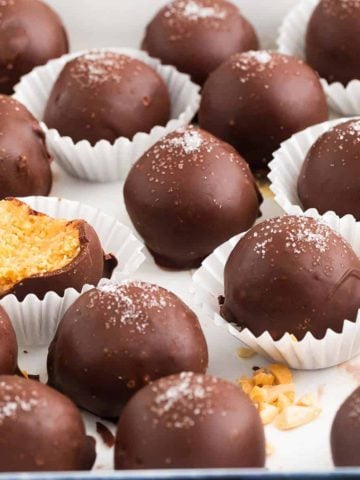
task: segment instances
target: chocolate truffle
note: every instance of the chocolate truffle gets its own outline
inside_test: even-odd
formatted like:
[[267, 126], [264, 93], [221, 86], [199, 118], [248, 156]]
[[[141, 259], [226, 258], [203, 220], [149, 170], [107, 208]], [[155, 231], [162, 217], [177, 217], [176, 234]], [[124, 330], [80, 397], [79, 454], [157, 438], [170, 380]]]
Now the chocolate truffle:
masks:
[[330, 210], [341, 216], [352, 213], [359, 222], [360, 218], [360, 120], [350, 120], [332, 128], [319, 137], [310, 149], [303, 164], [298, 180], [298, 194], [304, 209], [315, 208], [322, 214]]
[[202, 130], [191, 126], [174, 132], [163, 138], [145, 153], [132, 168], [124, 185], [124, 197], [127, 210], [134, 225], [159, 265], [171, 268], [180, 269], [198, 267], [203, 259], [218, 246], [236, 234], [246, 230], [253, 225], [259, 213], [259, 205], [261, 198], [247, 164], [231, 146]]
[[248, 328], [256, 337], [267, 331], [275, 341], [281, 339], [285, 333], [293, 334], [299, 341], [310, 331], [315, 338], [322, 339], [329, 328], [338, 333], [342, 331], [345, 320], [355, 321], [360, 304], [360, 260], [349, 245], [341, 236], [324, 224], [307, 217], [285, 216], [264, 221], [251, 229], [239, 242], [228, 259], [225, 269], [225, 298], [220, 312], [226, 320], [243, 328]]
[[176, 0], [169, 3], [161, 10], [157, 14], [147, 27], [142, 46], [151, 56], [160, 58], [163, 63], [173, 65], [182, 72], [189, 74], [195, 82], [202, 85], [210, 74], [214, 70], [234, 53], [258, 49], [258, 40], [254, 28], [241, 14], [236, 6], [225, 0]]
[[115, 469], [196, 468], [238, 468], [263, 467], [265, 462], [265, 453], [264, 430], [256, 409], [240, 388], [226, 381], [214, 377], [185, 372], [180, 374], [163, 378], [143, 388], [127, 404], [118, 423], [115, 448]]
[[123, 406], [134, 393], [148, 383], [161, 377], [186, 370], [202, 373], [206, 371], [208, 360], [207, 345], [196, 315], [174, 294], [158, 286], [141, 282], [132, 282], [125, 284], [102, 286], [83, 294], [67, 311], [60, 324], [54, 340], [49, 349], [48, 362], [49, 384], [60, 390], [74, 400], [77, 405], [101, 417], [118, 417]]
[[271, 160], [273, 152], [279, 147], [281, 142], [309, 126], [328, 120], [328, 109], [326, 99], [317, 73], [299, 59], [278, 53], [266, 51], [252, 52], [234, 55], [211, 74], [204, 87], [199, 115], [199, 121], [201, 127], [233, 145], [253, 168], [264, 167]]
[[61, 394], [39, 382], [14, 376], [1, 375], [0, 380], [0, 472], [60, 471], [90, 470], [95, 460], [95, 443], [93, 438], [86, 436], [84, 425], [80, 413], [72, 402]]
[[8, 94], [13, 93], [13, 87], [17, 84], [21, 77], [31, 71], [34, 67], [45, 64], [51, 59], [59, 57], [68, 52], [69, 46], [66, 32], [58, 15], [44, 2], [36, 0], [1, 0], [0, 5], [0, 92]]
[[306, 35], [306, 57], [307, 61], [314, 69], [318, 71], [321, 77], [331, 82], [339, 82], [346, 86], [352, 79], [360, 79], [360, 40], [359, 36], [360, 28], [360, 4], [359, 0], [321, 0], [316, 7], [309, 22]]
[[89, 53], [78, 57], [67, 63], [56, 81], [49, 98], [44, 115], [44, 120], [48, 127], [57, 129], [62, 136], [70, 136], [74, 142], [87, 140], [93, 145], [102, 140], [106, 140], [112, 143], [120, 137], [133, 138], [136, 133], [141, 132], [149, 133], [154, 126], [166, 124], [170, 117], [170, 99], [167, 87], [162, 79], [151, 67], [136, 59], [118, 53], [101, 51]]
[[80, 292], [85, 284], [97, 285], [103, 277], [110, 278], [117, 261], [112, 255], [104, 255], [100, 241], [94, 229], [85, 220], [76, 220], [70, 221], [51, 217], [31, 209], [27, 204], [15, 199], [0, 200], [0, 298], [9, 294], [14, 294], [20, 302], [29, 294], [34, 294], [41, 299], [51, 290], [61, 296], [67, 288], [73, 288]]
[[342, 405], [335, 416], [331, 431], [331, 448], [334, 465], [340, 467], [360, 467], [360, 451], [359, 447], [360, 443], [360, 386], [347, 399]]
[[16, 335], [10, 320], [5, 310], [0, 306], [0, 375], [9, 374], [14, 374], [16, 370], [17, 366], [17, 359], [18, 349]]
[[0, 199], [12, 196], [16, 197], [36, 195], [49, 195], [52, 183], [52, 176], [50, 165], [51, 158], [46, 148], [45, 137], [39, 123], [25, 107], [15, 100], [4, 95], [0, 95]]

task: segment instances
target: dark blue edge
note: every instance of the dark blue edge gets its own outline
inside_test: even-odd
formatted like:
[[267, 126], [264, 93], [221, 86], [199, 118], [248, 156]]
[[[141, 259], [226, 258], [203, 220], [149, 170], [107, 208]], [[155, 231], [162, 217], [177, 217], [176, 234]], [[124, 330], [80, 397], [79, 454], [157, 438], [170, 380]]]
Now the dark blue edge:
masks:
[[360, 479], [360, 468], [349, 468], [345, 469], [336, 469], [328, 471], [310, 472], [271, 472], [264, 470], [258, 470], [254, 469], [250, 470], [239, 469], [229, 470], [200, 470], [196, 469], [182, 470], [152, 470], [93, 472], [32, 473], [6, 474], [7, 473], [0, 474], [0, 480], [108, 480], [190, 480], [194, 479], [199, 480], [218, 480], [222, 479], [231, 480], [251, 480], [258, 479], [282, 480], [287, 479], [291, 480], [330, 479]]

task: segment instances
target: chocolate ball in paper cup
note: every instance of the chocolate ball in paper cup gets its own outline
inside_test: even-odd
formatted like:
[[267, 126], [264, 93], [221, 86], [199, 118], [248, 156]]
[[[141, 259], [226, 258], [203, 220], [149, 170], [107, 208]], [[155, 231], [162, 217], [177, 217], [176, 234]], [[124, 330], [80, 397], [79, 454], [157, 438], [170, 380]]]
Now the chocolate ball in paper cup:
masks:
[[288, 364], [292, 368], [310, 370], [330, 367], [351, 359], [360, 352], [360, 241], [360, 225], [350, 218], [340, 219], [331, 213], [322, 217], [313, 212], [308, 212], [303, 216], [285, 216], [264, 221], [245, 233], [232, 239], [224, 244], [205, 260], [202, 266], [193, 276], [193, 289], [195, 300], [214, 321], [258, 353], [274, 361]]
[[85, 180], [99, 182], [123, 180], [136, 160], [163, 136], [190, 123], [197, 111], [200, 103], [199, 87], [191, 81], [189, 76], [178, 72], [174, 67], [162, 65], [160, 61], [139, 50], [127, 48], [107, 48], [94, 51], [83, 51], [66, 55], [34, 70], [23, 78], [15, 88], [15, 98], [22, 102], [41, 123], [46, 135], [48, 148], [58, 163], [71, 175]]
[[135, 238], [130, 229], [115, 219], [89, 206], [76, 202], [53, 197], [25, 197], [20, 201], [16, 199], [10, 199], [0, 202], [2, 239], [2, 245], [5, 251], [1, 259], [1, 292], [0, 303], [10, 317], [17, 335], [19, 345], [29, 345], [36, 346], [48, 344], [54, 336], [58, 323], [69, 306], [85, 291], [110, 279], [114, 281], [124, 280], [138, 268], [145, 258], [142, 252], [143, 244]]
[[338, 0], [301, 0], [285, 18], [280, 28], [277, 42], [279, 51], [286, 54], [293, 55], [306, 61], [320, 73], [322, 85], [327, 96], [330, 108], [344, 116], [356, 115], [360, 113], [360, 84], [359, 69], [357, 60], [360, 50], [360, 45], [357, 41], [357, 35], [360, 24], [360, 4], [355, 0], [342, 1]]
[[294, 135], [282, 144], [279, 150], [274, 153], [272, 161], [269, 165], [270, 172], [268, 176], [271, 189], [279, 206], [288, 214], [302, 214], [306, 209], [315, 208], [321, 215], [332, 210], [337, 216], [353, 215], [358, 222], [360, 218], [359, 204], [360, 170], [360, 164], [359, 160], [360, 152], [360, 118], [351, 118], [338, 119], [316, 125]]

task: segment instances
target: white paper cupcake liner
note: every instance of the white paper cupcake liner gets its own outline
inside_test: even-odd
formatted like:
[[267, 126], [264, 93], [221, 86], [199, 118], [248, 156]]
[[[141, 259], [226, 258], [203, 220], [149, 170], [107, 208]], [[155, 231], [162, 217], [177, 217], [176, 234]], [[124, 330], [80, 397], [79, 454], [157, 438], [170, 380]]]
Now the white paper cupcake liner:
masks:
[[[301, 0], [297, 6], [291, 10], [284, 20], [279, 31], [279, 35], [277, 40], [278, 50], [282, 53], [294, 56], [305, 60], [305, 41], [307, 26], [313, 11], [320, 0]], [[345, 86], [339, 82], [329, 83], [326, 79], [321, 79], [321, 82], [328, 99], [329, 108], [345, 116], [356, 115], [360, 113], [360, 80], [354, 79]]]
[[[245, 234], [236, 236], [219, 247], [207, 258], [193, 276], [192, 289], [195, 303], [201, 307], [206, 315], [213, 319], [215, 324], [227, 329], [229, 333], [261, 355], [276, 362], [284, 363], [295, 369], [309, 370], [322, 369], [337, 365], [349, 360], [360, 353], [360, 310], [355, 323], [345, 320], [342, 333], [336, 333], [329, 329], [323, 339], [316, 339], [309, 331], [302, 341], [294, 341], [290, 335], [286, 334], [278, 341], [273, 340], [269, 333], [265, 332], [259, 337], [254, 336], [248, 329], [242, 329], [228, 322], [219, 315], [219, 296], [224, 295], [224, 267], [231, 252], [238, 242]], [[355, 252], [360, 256], [360, 225], [351, 218], [340, 219], [332, 213], [321, 216], [314, 211], [308, 211], [305, 215], [321, 220], [343, 236], [352, 246]]]
[[[132, 166], [140, 156], [165, 135], [181, 127], [188, 125], [197, 112], [200, 102], [199, 86], [190, 81], [190, 77], [177, 71], [174, 67], [162, 65], [160, 61], [151, 57], [143, 51], [127, 48], [104, 48], [97, 51], [109, 51], [124, 54], [139, 59], [154, 69], [164, 79], [169, 91], [172, 105], [171, 118], [165, 126], [155, 126], [150, 133], [138, 133], [130, 140], [122, 136], [112, 144], [105, 140], [99, 141], [94, 147], [86, 139], [76, 143], [69, 137], [60, 135], [56, 129], [50, 129], [42, 122], [42, 127], [45, 132], [49, 151], [60, 165], [72, 176], [93, 182], [106, 182], [124, 180]], [[51, 91], [55, 82], [66, 63], [74, 58], [88, 52], [82, 51], [63, 56], [35, 69], [30, 73], [24, 76], [15, 88], [15, 98], [26, 106], [35, 117], [41, 121]]]
[[[113, 218], [96, 209], [80, 203], [59, 198], [40, 197], [23, 197], [21, 200], [31, 206], [34, 210], [42, 212], [56, 218], [73, 219], [83, 219], [93, 226], [99, 237], [105, 253], [112, 253], [119, 262], [111, 277], [112, 281], [122, 281], [138, 269], [145, 259], [145, 255], [142, 253], [143, 245], [133, 234], [129, 228]], [[0, 302], [10, 317], [16, 332], [19, 345], [24, 346], [35, 346], [46, 345], [52, 340], [59, 322], [67, 309], [81, 294], [74, 289], [70, 288], [65, 290], [63, 297], [52, 291], [48, 292], [42, 300], [32, 294], [26, 296], [22, 302], [18, 301], [15, 295], [6, 295]], [[89, 285], [85, 285], [82, 290], [83, 292], [93, 287]]]
[[[273, 154], [273, 159], [269, 164], [270, 172], [268, 176], [270, 183], [270, 189], [274, 194], [276, 203], [288, 214], [294, 214], [299, 215], [304, 213], [304, 209], [298, 196], [297, 185], [302, 166], [309, 150], [314, 143], [320, 136], [331, 128], [337, 125], [350, 120], [351, 118], [341, 118], [316, 125], [308, 128], [294, 135], [281, 144], [280, 148]], [[352, 118], [357, 119], [357, 117]]]

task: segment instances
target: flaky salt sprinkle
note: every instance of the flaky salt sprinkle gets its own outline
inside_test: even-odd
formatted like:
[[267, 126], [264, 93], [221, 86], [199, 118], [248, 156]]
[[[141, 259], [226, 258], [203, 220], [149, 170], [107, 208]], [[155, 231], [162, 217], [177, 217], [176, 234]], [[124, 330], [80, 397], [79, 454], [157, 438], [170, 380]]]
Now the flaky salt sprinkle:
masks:
[[226, 11], [224, 10], [213, 7], [207, 7], [203, 6], [195, 1], [192, 0], [188, 2], [184, 2], [183, 12], [182, 12], [184, 16], [192, 20], [202, 19], [209, 18], [224, 19], [226, 16]]
[[186, 130], [178, 136], [173, 138], [169, 140], [169, 144], [176, 146], [181, 147], [185, 154], [189, 154], [198, 151], [203, 144], [203, 140], [199, 132], [195, 130]]
[[156, 416], [155, 421], [162, 420], [166, 427], [171, 428], [192, 428], [195, 424], [195, 419], [204, 416], [214, 414], [212, 398], [213, 387], [218, 381], [214, 378], [211, 379], [211, 383], [204, 384], [204, 378], [191, 372], [184, 372], [180, 374], [178, 383], [170, 384], [167, 379], [161, 380], [151, 388], [156, 395], [150, 408], [153, 414]]
[[0, 391], [1, 395], [0, 404], [0, 426], [6, 418], [14, 417], [20, 412], [31, 412], [33, 408], [37, 406], [39, 403], [36, 392], [32, 392], [30, 396], [26, 392], [22, 391], [20, 387], [16, 387], [16, 388], [11, 385], [9, 385], [5, 382], [0, 382]]
[[[97, 304], [103, 302], [106, 306], [108, 313], [105, 317], [105, 328], [109, 329], [116, 326], [127, 325], [131, 326], [140, 333], [145, 334], [149, 325], [149, 318], [147, 312], [150, 309], [155, 309], [159, 312], [164, 308], [174, 306], [169, 292], [155, 285], [138, 281], [134, 281], [129, 283], [119, 283], [121, 284], [108, 283], [97, 287], [95, 295], [91, 295], [86, 308], [95, 308]], [[131, 291], [135, 287], [136, 291]]]

